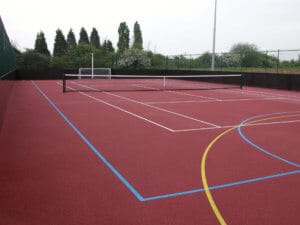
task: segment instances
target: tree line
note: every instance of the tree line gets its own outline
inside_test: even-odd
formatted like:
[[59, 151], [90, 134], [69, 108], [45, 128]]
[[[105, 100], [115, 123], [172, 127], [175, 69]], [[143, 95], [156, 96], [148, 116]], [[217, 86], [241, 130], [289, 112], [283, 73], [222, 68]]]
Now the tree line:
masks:
[[[57, 29], [54, 42], [53, 53], [52, 55], [49, 50], [43, 30], [37, 33], [35, 42], [34, 49], [26, 49], [25, 53], [15, 49], [17, 56], [17, 62], [18, 68], [25, 69], [38, 69], [55, 68], [76, 69], [80, 67], [86, 67], [91, 66], [91, 53], [93, 53], [95, 66], [100, 67], [111, 67], [117, 57], [120, 65], [124, 64], [124, 67], [128, 66], [129, 61], [124, 59], [124, 57], [128, 58], [128, 55], [132, 54], [136, 55], [137, 54], [140, 59], [147, 58], [146, 54], [143, 50], [143, 43], [142, 32], [139, 23], [135, 22], [133, 30], [133, 39], [131, 44], [130, 41], [130, 33], [129, 28], [126, 22], [122, 22], [119, 26], [118, 31], [119, 36], [117, 45], [117, 49], [114, 48], [113, 43], [109, 40], [105, 40], [101, 43], [99, 34], [97, 29], [93, 28], [89, 37], [86, 28], [82, 27], [79, 34], [79, 38], [78, 42], [72, 29], [70, 29], [66, 38], [61, 29]], [[143, 64], [135, 61], [131, 64], [137, 64], [134, 66], [143, 66]], [[149, 60], [148, 60], [145, 66], [149, 66]]]
[[[44, 33], [41, 31], [37, 33], [35, 42], [34, 49], [27, 49], [24, 53], [16, 50], [17, 60], [17, 67], [20, 69], [43, 69], [52, 68], [75, 69], [82, 67], [91, 67], [91, 52], [94, 56], [94, 67], [124, 68], [141, 68], [164, 69], [210, 69], [211, 63], [212, 53], [206, 52], [196, 57], [189, 55], [166, 56], [161, 54], [154, 53], [149, 50], [144, 50], [143, 45], [143, 40], [141, 28], [138, 22], [135, 22], [133, 29], [133, 40], [130, 40], [130, 31], [126, 22], [120, 22], [118, 29], [118, 40], [116, 50], [111, 41], [107, 39], [101, 42], [99, 33], [94, 27], [89, 35], [84, 27], [81, 28], [77, 42], [74, 32], [70, 28], [66, 38], [61, 29], [57, 29], [54, 42], [53, 53], [51, 54], [48, 48]], [[275, 68], [280, 66], [289, 67], [300, 67], [300, 55], [298, 60], [284, 61], [280, 62], [279, 58], [260, 51], [256, 45], [247, 43], [237, 43], [232, 46], [229, 52], [215, 55], [216, 68], [226, 68], [236, 70], [247, 67], [258, 68]]]

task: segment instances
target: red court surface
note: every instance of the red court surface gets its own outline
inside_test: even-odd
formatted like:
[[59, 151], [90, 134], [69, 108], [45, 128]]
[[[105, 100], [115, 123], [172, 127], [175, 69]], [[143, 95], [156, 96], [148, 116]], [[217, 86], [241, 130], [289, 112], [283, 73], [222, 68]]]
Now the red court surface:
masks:
[[293, 225], [300, 224], [300, 150], [300, 92], [244, 87], [244, 89], [159, 91], [115, 92], [80, 92], [62, 93], [61, 81], [16, 81], [12, 89], [3, 121], [0, 139], [1, 152], [0, 163], [0, 224], [7, 225], [112, 225], [215, 225], [219, 224], [242, 225]]

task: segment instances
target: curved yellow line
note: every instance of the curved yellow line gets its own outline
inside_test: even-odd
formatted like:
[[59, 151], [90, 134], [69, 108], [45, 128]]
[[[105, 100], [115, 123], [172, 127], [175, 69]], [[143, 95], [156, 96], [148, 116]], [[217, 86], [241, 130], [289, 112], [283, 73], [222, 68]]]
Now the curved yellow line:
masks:
[[201, 173], [203, 186], [207, 197], [212, 209], [221, 225], [226, 225], [226, 223], [221, 214], [217, 206], [214, 201], [212, 196], [209, 190], [209, 187], [207, 182], [206, 173], [206, 159], [209, 151], [214, 144], [223, 136], [233, 130], [237, 128], [237, 126], [236, 126], [226, 130], [215, 138], [207, 147], [202, 157], [201, 164]]
[[[226, 225], [227, 224], [221, 214], [209, 190], [209, 188], [206, 176], [206, 160], [208, 153], [213, 145], [220, 139], [225, 135], [233, 130], [238, 128], [240, 126], [235, 126], [231, 128], [226, 130], [220, 134], [215, 138], [210, 143], [205, 150], [202, 157], [201, 164], [201, 173], [203, 186], [207, 197], [211, 207], [220, 224], [222, 225]], [[291, 117], [300, 116], [300, 114], [292, 114], [294, 115], [289, 115], [270, 117], [253, 121], [251, 121], [243, 125], [244, 126], [250, 125], [253, 124], [264, 121], [276, 119]]]

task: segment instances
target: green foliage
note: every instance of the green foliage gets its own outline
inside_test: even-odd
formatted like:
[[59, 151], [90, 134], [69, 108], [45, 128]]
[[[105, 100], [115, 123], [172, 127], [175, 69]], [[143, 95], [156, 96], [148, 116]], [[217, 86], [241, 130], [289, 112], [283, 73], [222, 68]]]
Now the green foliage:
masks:
[[240, 58], [240, 54], [230, 53], [225, 53], [221, 55], [221, 60], [220, 58], [222, 65], [220, 66], [229, 67], [239, 67], [241, 62]]
[[129, 48], [129, 29], [126, 23], [127, 22], [124, 22], [120, 23], [118, 30], [119, 38], [117, 46], [118, 46], [118, 50], [121, 54], [122, 53], [127, 49]]
[[100, 38], [98, 32], [95, 28], [93, 28], [91, 34], [90, 38], [90, 42], [92, 46], [98, 49], [101, 47], [100, 44]]
[[19, 55], [18, 54], [17, 60], [18, 68], [21, 69], [30, 69], [34, 70], [41, 69], [45, 69], [49, 68], [50, 64], [50, 57], [44, 54], [39, 53], [34, 50], [28, 49], [25, 52]]
[[70, 68], [69, 61], [67, 56], [55, 56], [57, 57], [53, 57], [51, 60], [51, 64], [50, 64], [52, 68]]
[[35, 46], [34, 50], [39, 53], [49, 56], [50, 56], [50, 53], [48, 49], [45, 37], [43, 32], [41, 30], [37, 35], [36, 37]]
[[[211, 66], [212, 54], [208, 52], [206, 52], [196, 59], [198, 65], [203, 68], [209, 68]], [[216, 60], [217, 62], [217, 59]]]
[[54, 46], [53, 56], [56, 57], [60, 57], [65, 55], [67, 51], [67, 43], [63, 34], [61, 30], [59, 28], [56, 32], [56, 34]]
[[151, 63], [152, 68], [165, 68], [166, 66], [167, 57], [161, 54], [154, 54], [153, 52], [149, 51], [148, 50], [147, 55], [149, 59], [150, 57]]
[[239, 54], [240, 54], [241, 64], [241, 65], [245, 67], [262, 66], [262, 57], [261, 53], [259, 53], [257, 46], [253, 45], [255, 44], [241, 43], [237, 43], [231, 48], [230, 53]]
[[79, 44], [89, 44], [89, 40], [88, 35], [85, 29], [85, 28], [82, 27], [80, 33]]
[[115, 53], [110, 53], [104, 54], [102, 49], [91, 48], [89, 45], [83, 44], [79, 44], [76, 48], [68, 51], [65, 56], [59, 57], [52, 57], [51, 64], [49, 65], [53, 68], [72, 69], [76, 69], [76, 70], [81, 67], [91, 67], [91, 52], [93, 52], [94, 58], [94, 67], [112, 67], [112, 62], [113, 54]]
[[231, 49], [230, 52], [233, 53], [243, 54], [250, 53], [258, 52], [258, 47], [256, 45], [247, 43], [236, 43], [238, 44], [234, 44]]
[[142, 34], [139, 23], [137, 22], [135, 22], [134, 27], [134, 35], [133, 46], [131, 47], [142, 50], [143, 48], [143, 41]]
[[75, 36], [72, 30], [71, 28], [67, 36], [67, 48], [68, 50], [73, 49], [75, 49], [77, 45]]
[[105, 40], [102, 47], [104, 51], [104, 53], [112, 53], [116, 50], [113, 48], [113, 45], [111, 41], [109, 40]]
[[51, 67], [56, 68], [79, 69], [77, 68], [82, 67], [90, 67], [91, 65], [91, 53], [92, 49], [91, 49], [90, 45], [84, 44], [80, 43], [82, 44], [79, 44], [74, 48], [68, 50], [65, 55], [57, 57], [53, 57], [51, 63]]
[[149, 56], [148, 58], [147, 53], [141, 50], [137, 49], [127, 49], [121, 56], [119, 60], [119, 66], [123, 68], [144, 68], [149, 67], [151, 66], [151, 62]]

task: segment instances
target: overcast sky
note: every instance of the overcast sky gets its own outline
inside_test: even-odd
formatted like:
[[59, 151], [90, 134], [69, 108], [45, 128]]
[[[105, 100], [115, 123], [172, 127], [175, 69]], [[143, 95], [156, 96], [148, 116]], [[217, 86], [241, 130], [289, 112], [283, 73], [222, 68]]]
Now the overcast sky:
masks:
[[[205, 51], [212, 51], [214, 4], [215, 0], [86, 0], [82, 1], [66, 0], [1, 0], [0, 9], [0, 15], [10, 38], [20, 49], [33, 48], [36, 35], [39, 31], [44, 31], [49, 50], [53, 52], [53, 44], [56, 30], [60, 28], [66, 36], [71, 27], [78, 41], [80, 28], [85, 27], [88, 33], [95, 27], [98, 31], [102, 42], [106, 39], [110, 39], [116, 48], [118, 37], [118, 27], [121, 22], [125, 21], [129, 27], [132, 37], [134, 21], [138, 21], [141, 27], [144, 43], [144, 48], [160, 53], [168, 55], [188, 53], [187, 54], [203, 53]], [[261, 50], [276, 49], [300, 49], [300, 0], [218, 0], [217, 21], [216, 52], [222, 52], [229, 51], [232, 45], [238, 42], [256, 44]]]

